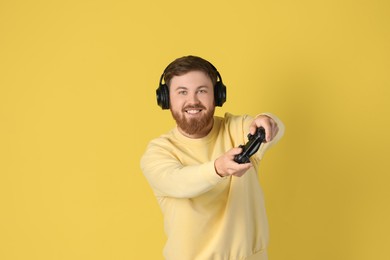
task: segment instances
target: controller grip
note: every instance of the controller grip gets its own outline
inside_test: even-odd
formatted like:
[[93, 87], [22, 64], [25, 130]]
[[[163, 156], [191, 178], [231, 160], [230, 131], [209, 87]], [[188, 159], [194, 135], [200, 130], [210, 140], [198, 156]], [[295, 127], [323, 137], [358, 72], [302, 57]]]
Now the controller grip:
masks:
[[263, 127], [259, 127], [254, 135], [248, 134], [248, 141], [245, 145], [241, 145], [239, 146], [243, 151], [239, 154], [235, 155], [234, 160], [236, 162], [240, 164], [247, 163], [251, 162], [250, 161], [250, 157], [257, 152], [261, 145], [261, 143], [263, 143], [265, 139], [265, 131]]

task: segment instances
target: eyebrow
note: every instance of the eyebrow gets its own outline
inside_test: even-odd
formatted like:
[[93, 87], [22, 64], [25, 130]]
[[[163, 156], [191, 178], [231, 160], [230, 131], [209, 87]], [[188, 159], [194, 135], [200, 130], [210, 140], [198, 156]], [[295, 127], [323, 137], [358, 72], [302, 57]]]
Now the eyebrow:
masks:
[[183, 86], [179, 86], [174, 89], [176, 90], [187, 90], [188, 88]]
[[[188, 88], [183, 86], [179, 86], [174, 89], [175, 91], [180, 90], [188, 90]], [[206, 85], [203, 85], [199, 86], [195, 89], [198, 90], [204, 88], [208, 88], [210, 87]]]

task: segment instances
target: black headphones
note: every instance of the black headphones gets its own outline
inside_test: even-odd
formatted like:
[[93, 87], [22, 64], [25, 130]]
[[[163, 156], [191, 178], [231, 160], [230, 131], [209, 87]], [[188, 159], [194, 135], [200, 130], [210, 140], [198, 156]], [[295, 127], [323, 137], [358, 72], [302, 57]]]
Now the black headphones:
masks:
[[[156, 90], [156, 92], [157, 104], [163, 109], [168, 109], [170, 108], [169, 97], [169, 88], [163, 81], [165, 74], [165, 69], [164, 72], [161, 76], [159, 84], [159, 86]], [[226, 86], [222, 83], [222, 78], [216, 68], [209, 62], [211, 66], [215, 71], [217, 75], [217, 81], [214, 87], [214, 95], [215, 105], [221, 107], [226, 100]]]

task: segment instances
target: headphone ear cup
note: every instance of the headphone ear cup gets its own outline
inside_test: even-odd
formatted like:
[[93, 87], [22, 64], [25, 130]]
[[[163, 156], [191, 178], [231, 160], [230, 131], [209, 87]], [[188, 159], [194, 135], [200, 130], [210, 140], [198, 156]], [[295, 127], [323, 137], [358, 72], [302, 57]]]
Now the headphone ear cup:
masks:
[[221, 82], [223, 81], [218, 81], [215, 86], [214, 89], [214, 91], [215, 105], [220, 107], [225, 103], [226, 99], [226, 86]]
[[160, 84], [159, 88], [156, 91], [157, 104], [163, 109], [169, 109], [170, 104], [169, 103], [169, 89], [167, 85], [165, 84]]

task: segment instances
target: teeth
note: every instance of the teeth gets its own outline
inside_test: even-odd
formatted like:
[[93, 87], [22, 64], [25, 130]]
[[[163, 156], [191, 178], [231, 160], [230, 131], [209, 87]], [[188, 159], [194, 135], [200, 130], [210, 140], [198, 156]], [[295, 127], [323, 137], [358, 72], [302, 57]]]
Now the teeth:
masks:
[[187, 110], [187, 113], [191, 114], [195, 114], [200, 112], [200, 110]]

